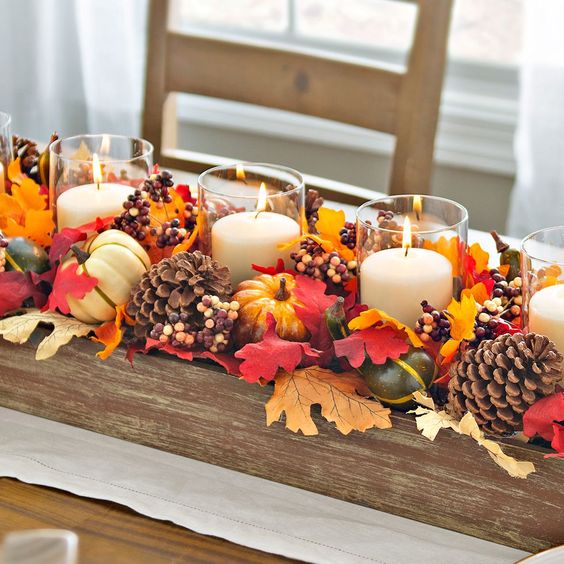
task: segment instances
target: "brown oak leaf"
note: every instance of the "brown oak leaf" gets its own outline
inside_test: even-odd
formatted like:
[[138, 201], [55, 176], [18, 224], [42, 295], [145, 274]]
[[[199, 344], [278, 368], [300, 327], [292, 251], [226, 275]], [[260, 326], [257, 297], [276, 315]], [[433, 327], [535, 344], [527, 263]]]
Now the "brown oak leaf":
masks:
[[267, 426], [279, 420], [281, 415], [285, 413], [286, 428], [294, 432], [302, 431], [304, 435], [318, 435], [318, 429], [311, 416], [311, 407], [317, 404], [321, 406], [321, 414], [328, 422], [334, 422], [338, 430], [345, 435], [354, 430], [363, 432], [373, 427], [382, 429], [391, 428], [390, 409], [383, 407], [376, 399], [369, 399], [370, 393], [361, 377], [356, 372], [336, 373], [330, 370], [317, 367], [310, 367], [290, 372], [281, 371], [276, 377], [274, 393], [266, 404]]

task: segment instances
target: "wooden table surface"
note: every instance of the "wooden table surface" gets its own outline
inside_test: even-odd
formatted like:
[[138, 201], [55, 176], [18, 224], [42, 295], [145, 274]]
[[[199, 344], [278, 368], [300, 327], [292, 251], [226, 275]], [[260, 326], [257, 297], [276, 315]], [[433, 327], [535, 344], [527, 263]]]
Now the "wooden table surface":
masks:
[[31, 485], [7, 478], [0, 478], [0, 540], [7, 533], [19, 530], [41, 528], [58, 528], [72, 530], [79, 535], [79, 564], [99, 563], [110, 564], [157, 564], [190, 562], [213, 563], [265, 563], [292, 562], [287, 559], [242, 546], [214, 537], [202, 535], [167, 522], [150, 519], [118, 504], [81, 497], [50, 488]]

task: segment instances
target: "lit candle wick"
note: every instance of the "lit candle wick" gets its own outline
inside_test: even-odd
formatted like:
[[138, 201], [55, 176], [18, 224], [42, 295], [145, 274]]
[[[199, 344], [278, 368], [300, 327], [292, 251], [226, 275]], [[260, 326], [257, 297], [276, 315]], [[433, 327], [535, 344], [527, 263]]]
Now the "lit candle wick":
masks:
[[246, 177], [246, 176], [243, 165], [241, 164], [236, 164], [236, 176], [237, 180], [241, 181], [245, 184], [247, 184]]
[[411, 223], [407, 215], [404, 220], [403, 229], [402, 244], [402, 248], [406, 250], [404, 256], [407, 257], [409, 249], [411, 246]]
[[414, 210], [417, 221], [420, 221], [420, 215], [422, 211], [422, 201], [420, 196], [416, 195], [413, 199], [413, 210]]
[[98, 156], [95, 152], [92, 157], [92, 166], [93, 178], [95, 185], [96, 183], [97, 190], [100, 190], [100, 185], [102, 181], [102, 172]]
[[265, 211], [267, 206], [267, 202], [266, 187], [264, 182], [261, 182], [259, 190], [259, 194], [257, 202], [256, 211], [255, 220], [261, 212]]

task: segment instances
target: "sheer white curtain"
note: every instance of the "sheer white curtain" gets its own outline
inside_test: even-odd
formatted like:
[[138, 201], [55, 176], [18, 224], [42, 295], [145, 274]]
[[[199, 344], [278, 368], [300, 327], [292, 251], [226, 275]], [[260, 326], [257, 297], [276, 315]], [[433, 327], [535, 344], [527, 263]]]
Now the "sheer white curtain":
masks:
[[516, 139], [517, 179], [513, 194], [508, 224], [509, 234], [521, 237], [537, 229], [550, 226], [564, 224], [564, 34], [562, 26], [564, 21], [564, 0], [525, 0], [524, 45], [521, 81], [519, 125]]
[[0, 108], [13, 115], [12, 129], [19, 134], [45, 141], [54, 130], [65, 136], [85, 132], [97, 133], [101, 132], [134, 134], [139, 133], [146, 47], [146, 24], [147, 0], [0, 0]]

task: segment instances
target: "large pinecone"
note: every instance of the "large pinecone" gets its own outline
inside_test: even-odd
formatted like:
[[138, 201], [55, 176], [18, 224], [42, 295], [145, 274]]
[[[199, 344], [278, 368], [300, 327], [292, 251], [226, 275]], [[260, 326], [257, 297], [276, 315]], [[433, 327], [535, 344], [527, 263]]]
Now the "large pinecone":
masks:
[[197, 251], [193, 253], [183, 252], [154, 264], [132, 291], [126, 311], [135, 321], [134, 332], [137, 337], [146, 338], [156, 323], [164, 323], [170, 313], [185, 313], [191, 317], [201, 317], [196, 309], [197, 299], [207, 294], [216, 295], [222, 300], [228, 299], [232, 293], [230, 273], [228, 267], [223, 266], [208, 256]]
[[486, 433], [503, 434], [511, 433], [521, 428], [523, 414], [537, 400], [554, 392], [555, 386], [561, 377], [563, 357], [547, 337], [533, 333], [526, 334], [502, 335], [493, 340], [482, 341], [476, 349], [467, 349], [460, 360], [452, 365], [450, 371], [451, 378], [449, 385], [448, 410], [459, 419], [468, 411], [473, 414], [477, 422]]

